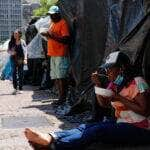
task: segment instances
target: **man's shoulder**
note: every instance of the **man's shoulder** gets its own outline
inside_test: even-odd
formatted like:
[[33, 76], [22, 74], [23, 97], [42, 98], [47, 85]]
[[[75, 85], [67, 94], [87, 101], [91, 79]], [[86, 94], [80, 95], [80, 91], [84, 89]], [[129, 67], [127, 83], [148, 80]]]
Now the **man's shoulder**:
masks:
[[66, 20], [63, 18], [57, 23], [60, 25], [67, 25], [68, 24]]

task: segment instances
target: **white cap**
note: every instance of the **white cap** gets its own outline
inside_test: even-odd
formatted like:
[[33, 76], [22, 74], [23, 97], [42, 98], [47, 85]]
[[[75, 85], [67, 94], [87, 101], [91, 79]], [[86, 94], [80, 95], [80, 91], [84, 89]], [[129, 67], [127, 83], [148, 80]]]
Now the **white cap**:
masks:
[[48, 14], [53, 14], [60, 13], [60, 11], [59, 7], [54, 5], [55, 6], [51, 6], [49, 9]]
[[120, 51], [117, 51], [110, 53], [106, 59], [104, 64], [101, 65], [100, 68], [104, 68], [103, 69], [112, 67], [113, 66], [118, 66], [119, 67], [125, 64], [130, 64], [130, 60], [128, 56], [124, 53]]

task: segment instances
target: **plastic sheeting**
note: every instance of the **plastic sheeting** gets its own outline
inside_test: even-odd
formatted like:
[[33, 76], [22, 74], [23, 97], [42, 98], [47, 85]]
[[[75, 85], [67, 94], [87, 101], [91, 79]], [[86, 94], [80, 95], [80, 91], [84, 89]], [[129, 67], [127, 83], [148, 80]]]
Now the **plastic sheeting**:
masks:
[[46, 17], [43, 17], [41, 18], [33, 24], [29, 26], [28, 27], [26, 33], [27, 46], [28, 58], [32, 59], [37, 58], [45, 58], [45, 56], [43, 44], [43, 39], [46, 40], [48, 40], [40, 34], [42, 30], [43, 33], [45, 31], [43, 30], [48, 30], [48, 29], [50, 25], [50, 21], [51, 21], [49, 16]]
[[40, 32], [40, 29], [43, 28], [49, 28], [50, 24], [50, 18], [48, 15], [47, 17], [39, 19], [35, 24], [34, 24], [38, 32]]
[[149, 80], [150, 78], [148, 78], [146, 74], [150, 71], [148, 71], [147, 59], [145, 54], [147, 51], [146, 44], [147, 46], [150, 27], [150, 15], [148, 7], [149, 7], [149, 2], [144, 0], [128, 0], [120, 1], [116, 2], [112, 0], [108, 0], [109, 16], [108, 14], [109, 19], [108, 26], [108, 34], [107, 38], [105, 55], [106, 55], [117, 48], [118, 48], [122, 51], [123, 51], [129, 55], [133, 63], [137, 69], [140, 75], [145, 74], [146, 79]]
[[[143, 42], [143, 40], [147, 33], [147, 29], [144, 30], [144, 34], [140, 34], [140, 39], [139, 41], [135, 40], [133, 43], [133, 38], [135, 37], [132, 37], [132, 42], [127, 47], [127, 42], [130, 40], [126, 40], [125, 42], [121, 39], [125, 38], [127, 39], [128, 34], [134, 31], [131, 30], [135, 29], [138, 24], [139, 24], [146, 14], [145, 13], [143, 0], [127, 0], [116, 2], [115, 2], [112, 0], [108, 0], [109, 15], [108, 30], [108, 36], [106, 46], [106, 51], [105, 53], [107, 54], [111, 51], [109, 50], [113, 50], [118, 47], [123, 47], [125, 48], [120, 48], [127, 51], [131, 54], [134, 61], [137, 49]], [[139, 39], [139, 37], [136, 36], [136, 39]], [[125, 45], [126, 43], [126, 47]]]
[[128, 0], [115, 2], [112, 0], [108, 0], [109, 16], [108, 36], [107, 46], [110, 48], [113, 46], [117, 45], [123, 37], [125, 37], [141, 20], [144, 16], [143, 0]]
[[37, 34], [27, 46], [27, 50], [28, 58], [32, 59], [39, 58], [45, 58], [44, 52], [42, 44], [42, 37], [39, 35], [41, 34]]
[[11, 62], [12, 64], [10, 56], [8, 55], [6, 59], [6, 62], [2, 69], [1, 78], [3, 80], [12, 80], [12, 66]]

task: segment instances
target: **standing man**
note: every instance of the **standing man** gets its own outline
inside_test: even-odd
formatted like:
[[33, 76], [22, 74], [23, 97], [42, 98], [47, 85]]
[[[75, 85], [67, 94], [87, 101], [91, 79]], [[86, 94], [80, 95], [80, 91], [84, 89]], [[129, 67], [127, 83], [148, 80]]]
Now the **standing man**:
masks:
[[66, 99], [66, 79], [69, 67], [69, 56], [68, 58], [70, 38], [69, 28], [66, 21], [62, 18], [60, 10], [58, 6], [53, 6], [49, 9], [48, 13], [50, 16], [52, 22], [51, 23], [48, 32], [44, 33], [42, 33], [42, 35], [47, 37], [48, 41], [48, 55], [51, 59], [50, 66], [51, 71], [50, 73], [51, 79], [55, 80], [59, 93], [59, 100], [55, 103], [60, 104], [62, 104]]

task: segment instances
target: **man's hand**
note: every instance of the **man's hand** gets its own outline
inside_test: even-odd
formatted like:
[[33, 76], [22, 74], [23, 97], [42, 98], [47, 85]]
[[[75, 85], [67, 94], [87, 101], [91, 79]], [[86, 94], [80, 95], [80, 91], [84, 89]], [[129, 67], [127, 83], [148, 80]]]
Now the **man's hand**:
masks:
[[48, 32], [41, 32], [43, 33], [39, 33], [43, 36], [49, 37], [50, 36]]
[[94, 72], [93, 74], [92, 72], [91, 79], [92, 81], [96, 86], [100, 87], [101, 85], [101, 81], [100, 83], [98, 72]]
[[48, 32], [42, 32], [41, 35], [46, 36], [44, 37], [55, 39], [59, 38], [59, 37], [56, 33], [47, 31]]

